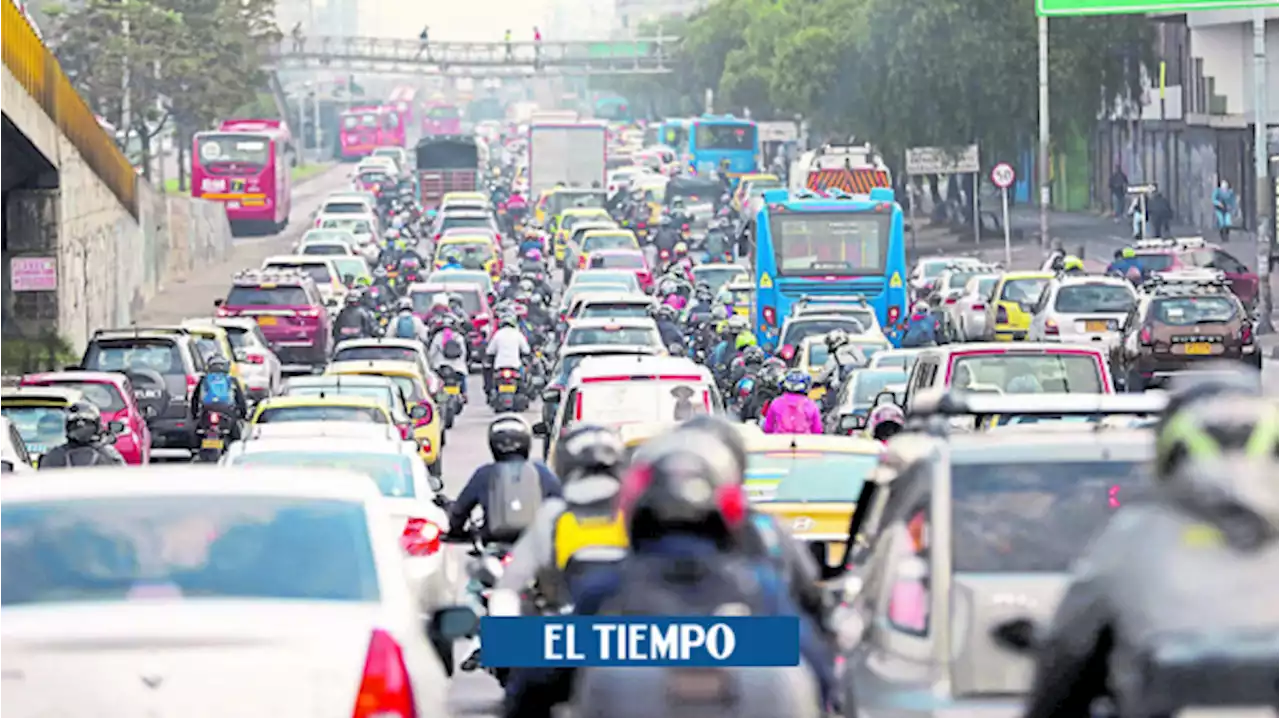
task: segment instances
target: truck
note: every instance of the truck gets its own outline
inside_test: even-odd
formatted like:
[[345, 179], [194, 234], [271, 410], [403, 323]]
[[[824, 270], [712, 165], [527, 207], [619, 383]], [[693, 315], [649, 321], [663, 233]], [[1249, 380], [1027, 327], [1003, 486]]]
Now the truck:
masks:
[[458, 191], [477, 191], [480, 176], [481, 150], [473, 136], [465, 135], [437, 135], [421, 139], [416, 146], [416, 159], [418, 194], [420, 205], [428, 210], [437, 208], [446, 193]]
[[528, 147], [529, 193], [532, 198], [562, 182], [566, 186], [586, 187], [597, 186], [603, 189], [606, 178], [607, 142], [607, 125], [601, 122], [535, 122], [530, 125]]
[[790, 174], [790, 190], [806, 189], [820, 192], [832, 189], [840, 190], [852, 194], [867, 195], [875, 187], [892, 188], [890, 173], [882, 159], [870, 144], [856, 145], [827, 145], [805, 152], [793, 163]]

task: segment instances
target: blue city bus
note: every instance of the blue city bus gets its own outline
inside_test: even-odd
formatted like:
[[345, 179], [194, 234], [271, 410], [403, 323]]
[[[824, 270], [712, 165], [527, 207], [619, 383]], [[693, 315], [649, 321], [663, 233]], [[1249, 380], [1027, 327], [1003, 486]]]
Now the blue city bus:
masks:
[[683, 152], [688, 141], [689, 127], [691, 120], [682, 118], [667, 118], [657, 125], [657, 133], [652, 142], [647, 142], [646, 145], [664, 145], [670, 147], [677, 152]]
[[792, 303], [807, 296], [819, 300], [824, 297], [859, 295], [874, 309], [885, 334], [894, 346], [899, 346], [908, 307], [906, 279], [908, 275], [902, 213], [891, 189], [874, 187], [868, 195], [850, 195], [836, 191], [824, 196], [806, 190], [792, 194], [784, 189], [765, 191], [761, 208], [751, 223], [755, 241], [749, 244], [750, 261], [756, 288], [752, 313], [754, 331], [760, 344], [775, 351], [783, 323], [790, 314]]
[[685, 165], [691, 174], [708, 175], [720, 169], [723, 161], [728, 160], [728, 175], [735, 177], [759, 171], [759, 140], [757, 127], [754, 121], [734, 117], [730, 115], [708, 115], [692, 119], [687, 134], [687, 143], [683, 149]]

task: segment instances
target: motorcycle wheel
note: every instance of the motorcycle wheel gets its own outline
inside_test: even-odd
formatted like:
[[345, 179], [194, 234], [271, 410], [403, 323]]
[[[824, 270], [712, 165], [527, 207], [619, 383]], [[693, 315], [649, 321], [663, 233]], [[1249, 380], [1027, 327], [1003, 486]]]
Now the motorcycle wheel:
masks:
[[215, 463], [220, 459], [222, 452], [216, 449], [201, 449], [197, 452], [196, 459], [197, 463]]

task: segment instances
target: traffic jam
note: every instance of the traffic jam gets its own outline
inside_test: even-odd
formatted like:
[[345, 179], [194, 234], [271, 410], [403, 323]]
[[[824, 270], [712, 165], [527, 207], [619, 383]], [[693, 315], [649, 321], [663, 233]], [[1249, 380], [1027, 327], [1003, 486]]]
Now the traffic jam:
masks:
[[[1172, 715], [1199, 701], [1195, 686], [1217, 681], [1213, 709], [1275, 708], [1277, 406], [1258, 339], [1259, 278], [1224, 247], [1201, 237], [1135, 239], [1102, 266], [1056, 249], [1024, 267], [959, 253], [913, 254], [888, 169], [871, 146], [827, 147], [804, 154], [783, 173], [763, 171], [756, 122], [721, 114], [621, 125], [554, 111], [390, 142], [378, 130], [419, 126], [413, 98], [349, 113], [344, 187], [325, 196], [280, 252], [233, 273], [209, 311], [174, 324], [96, 328], [76, 365], [7, 379], [2, 390], [5, 713], [15, 715], [128, 714], [430, 716], [459, 714], [459, 692], [486, 696], [496, 716], [611, 715], [620, 695], [650, 715], [870, 716], [974, 711], [1053, 716], [1066, 705], [1097, 715]], [[693, 686], [624, 690], [628, 678], [581, 669], [571, 678], [485, 664], [476, 628], [481, 615], [568, 615], [585, 605], [578, 573], [619, 566], [695, 533], [734, 557], [743, 517], [773, 527], [787, 547], [780, 612], [794, 612], [815, 636], [796, 681], [702, 675]], [[245, 206], [238, 166], [268, 167], [281, 126], [238, 121], [195, 138], [196, 158], [212, 167], [207, 187], [238, 221], [289, 227], [289, 196]], [[1212, 494], [1226, 520], [1195, 503], [1194, 519], [1160, 518], [1139, 534], [1112, 518]], [[1096, 540], [1113, 551], [1092, 584], [1076, 572]], [[680, 471], [716, 476], [705, 500], [693, 498]], [[1120, 670], [1154, 684], [1160, 690], [1111, 685]], [[1057, 607], [1070, 598], [1098, 614], [1091, 622]], [[603, 529], [572, 512], [605, 507]], [[1088, 649], [1062, 644], [1065, 627]]]

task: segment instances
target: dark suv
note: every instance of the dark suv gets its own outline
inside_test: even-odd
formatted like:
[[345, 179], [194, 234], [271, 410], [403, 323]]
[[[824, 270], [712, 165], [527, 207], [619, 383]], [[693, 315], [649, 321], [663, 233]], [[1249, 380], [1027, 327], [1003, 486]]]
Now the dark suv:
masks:
[[204, 357], [198, 346], [197, 338], [183, 330], [170, 328], [149, 332], [146, 328], [98, 330], [90, 340], [80, 367], [87, 370], [125, 373], [132, 382], [137, 403], [146, 416], [153, 448], [170, 449], [194, 449], [198, 447], [195, 423], [191, 416], [191, 395], [205, 370]]
[[1111, 370], [1119, 389], [1139, 392], [1160, 383], [1176, 372], [1194, 369], [1197, 363], [1217, 359], [1235, 359], [1261, 368], [1262, 355], [1255, 342], [1253, 322], [1240, 300], [1231, 290], [1229, 280], [1223, 277], [1190, 281], [1167, 281], [1157, 277], [1143, 285], [1140, 299], [1124, 321], [1119, 340], [1111, 349]]
[[326, 366], [332, 347], [331, 322], [325, 302], [311, 278], [294, 270], [256, 270], [239, 273], [233, 279], [233, 286], [217, 311], [219, 317], [244, 316], [254, 318], [271, 347], [284, 365]]

